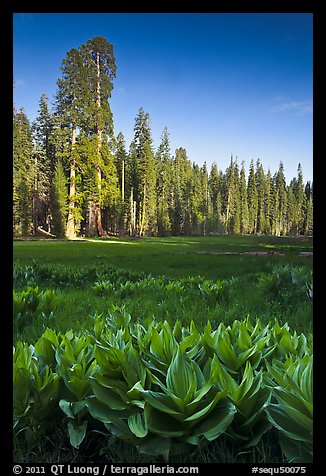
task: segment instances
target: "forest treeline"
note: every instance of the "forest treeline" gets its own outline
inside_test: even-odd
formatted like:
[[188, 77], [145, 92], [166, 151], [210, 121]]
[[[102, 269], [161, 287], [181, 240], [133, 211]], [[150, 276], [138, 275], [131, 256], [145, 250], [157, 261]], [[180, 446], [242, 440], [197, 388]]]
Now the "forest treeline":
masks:
[[47, 95], [41, 94], [37, 119], [31, 124], [23, 109], [13, 111], [13, 227], [14, 237], [37, 235], [41, 232], [60, 237], [123, 235], [139, 236], [204, 235], [216, 233], [291, 235], [311, 235], [313, 231], [313, 183], [304, 183], [302, 167], [298, 163], [297, 174], [287, 185], [282, 159], [276, 172], [265, 171], [261, 160], [251, 161], [247, 178], [244, 161], [240, 164], [231, 156], [229, 166], [222, 172], [215, 161], [208, 170], [206, 162], [201, 166], [190, 161], [185, 148], [179, 146], [172, 156], [168, 128], [164, 128], [158, 148], [154, 151], [149, 113], [140, 108], [135, 118], [133, 141], [127, 148], [122, 131], [114, 136], [114, 123], [109, 101], [113, 88], [113, 81], [116, 76], [116, 64], [112, 45], [101, 37], [95, 37], [78, 48], [68, 51], [62, 63], [54, 104], [50, 107]]

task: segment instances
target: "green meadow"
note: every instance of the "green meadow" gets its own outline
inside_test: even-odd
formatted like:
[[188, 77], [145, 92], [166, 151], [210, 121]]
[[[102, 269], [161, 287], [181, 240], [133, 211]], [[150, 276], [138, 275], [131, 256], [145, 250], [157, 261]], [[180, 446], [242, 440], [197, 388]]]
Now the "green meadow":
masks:
[[[102, 266], [111, 265], [121, 268], [145, 272], [156, 276], [161, 274], [173, 277], [181, 277], [201, 275], [211, 279], [221, 279], [253, 273], [268, 271], [269, 267], [274, 264], [311, 265], [312, 258], [299, 256], [300, 252], [312, 252], [312, 238], [306, 237], [280, 237], [258, 236], [222, 235], [211, 237], [190, 237], [144, 238], [137, 240], [119, 239], [115, 238], [105, 239], [64, 240], [20, 241], [14, 242], [14, 261], [18, 260], [22, 264], [29, 264], [33, 262], [52, 265], [61, 264], [68, 266]], [[272, 253], [269, 255], [255, 255], [243, 254], [259, 252]]]
[[[130, 328], [151, 329], [152, 324], [172, 326], [177, 325], [186, 329], [193, 326], [206, 337], [208, 323], [213, 332], [221, 326], [233, 326], [235, 322], [260, 322], [259, 326], [280, 329], [288, 335], [305, 335], [309, 340], [312, 332], [312, 238], [222, 235], [207, 237], [179, 237], [128, 239], [117, 238], [101, 239], [15, 241], [13, 245], [14, 265], [14, 346], [19, 341], [34, 345], [48, 329], [61, 334], [80, 336], [93, 332], [106, 320], [120, 319]], [[59, 427], [50, 439], [28, 438], [23, 425], [15, 437], [15, 459], [22, 462], [41, 461], [58, 462], [67, 459], [79, 462], [88, 461], [138, 462], [147, 460], [133, 446], [109, 433], [103, 438], [102, 426], [85, 435], [82, 443], [69, 447], [67, 431]], [[286, 462], [286, 453], [281, 451], [274, 429], [262, 435], [257, 445], [246, 449], [237, 446], [227, 433], [189, 454], [179, 455], [168, 461], [218, 462]], [[285, 336], [280, 345], [284, 353]], [[100, 454], [93, 446], [100, 445]]]

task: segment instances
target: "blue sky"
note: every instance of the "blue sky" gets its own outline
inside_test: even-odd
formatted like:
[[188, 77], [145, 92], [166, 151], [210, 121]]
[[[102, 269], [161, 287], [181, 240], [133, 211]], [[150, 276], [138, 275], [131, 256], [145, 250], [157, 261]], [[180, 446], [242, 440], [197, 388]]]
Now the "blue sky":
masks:
[[266, 172], [269, 167], [273, 175], [282, 160], [288, 182], [297, 174], [297, 165], [301, 162], [305, 182], [313, 179], [313, 114], [313, 15], [307, 13], [71, 13], [16, 13], [13, 18], [14, 34], [14, 104], [17, 109], [23, 107], [31, 122], [35, 119], [41, 94], [46, 93], [53, 102], [62, 61], [70, 49], [76, 48], [95, 36], [104, 36], [113, 46], [118, 68], [110, 103], [114, 118], [115, 135], [122, 130], [128, 149], [133, 136], [134, 121], [140, 107], [150, 114], [153, 144], [157, 149], [165, 125], [169, 129], [172, 155], [177, 147], [185, 147], [190, 160], [202, 165], [205, 160], [209, 168], [214, 160], [223, 172], [230, 163], [230, 156], [236, 157], [240, 166], [244, 160], [247, 172], [251, 161], [260, 159]]

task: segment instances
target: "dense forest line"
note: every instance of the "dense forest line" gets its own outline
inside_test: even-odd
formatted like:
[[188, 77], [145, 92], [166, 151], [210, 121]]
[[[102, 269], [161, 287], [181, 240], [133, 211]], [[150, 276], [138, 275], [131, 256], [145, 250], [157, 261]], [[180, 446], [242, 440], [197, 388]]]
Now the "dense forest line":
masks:
[[78, 48], [68, 51], [61, 67], [61, 76], [58, 80], [54, 104], [51, 108], [47, 95], [41, 94], [37, 119], [31, 124], [23, 109], [13, 111], [13, 237], [32, 236], [42, 233], [59, 237], [122, 235], [128, 234], [132, 236], [201, 235], [216, 233], [291, 235], [311, 235], [313, 231], [313, 183], [304, 183], [302, 168], [298, 163], [297, 174], [287, 185], [282, 160], [273, 176], [270, 170], [265, 171], [260, 160], [251, 161], [247, 178], [244, 161], [240, 164], [231, 156], [229, 167], [223, 172], [214, 161], [209, 171], [206, 162], [201, 166], [189, 160], [185, 148], [180, 147], [171, 153], [168, 128], [163, 129], [160, 146], [154, 151], [149, 113], [140, 108], [135, 118], [134, 137], [127, 151], [122, 131], [115, 137], [113, 117], [109, 103], [116, 74], [116, 64], [112, 45], [101, 37], [95, 37]]

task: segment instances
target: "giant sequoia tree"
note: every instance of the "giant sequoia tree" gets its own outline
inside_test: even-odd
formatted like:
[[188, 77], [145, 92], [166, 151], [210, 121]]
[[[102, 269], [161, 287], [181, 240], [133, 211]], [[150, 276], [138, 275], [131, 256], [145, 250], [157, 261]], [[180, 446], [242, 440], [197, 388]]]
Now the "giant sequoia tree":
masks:
[[66, 237], [71, 238], [76, 236], [75, 226], [77, 217], [76, 214], [76, 171], [79, 157], [76, 144], [77, 138], [77, 129], [82, 130], [87, 123], [87, 111], [85, 98], [87, 93], [86, 76], [86, 70], [79, 53], [75, 48], [67, 52], [66, 57], [63, 61], [61, 66], [62, 76], [57, 82], [58, 88], [56, 99], [56, 115], [58, 123], [57, 136], [57, 145], [60, 156], [64, 158], [69, 169], [69, 204], [66, 231]]
[[[69, 165], [69, 207], [66, 233], [68, 237], [74, 237], [76, 233], [75, 227], [77, 219], [84, 219], [86, 223], [85, 230], [88, 235], [103, 235], [101, 207], [108, 202], [115, 192], [115, 169], [113, 156], [109, 149], [108, 141], [113, 135], [113, 119], [108, 100], [111, 96], [113, 85], [112, 81], [116, 74], [115, 58], [113, 52], [113, 47], [103, 37], [95, 37], [79, 48], [70, 50], [63, 61], [61, 69], [62, 75], [58, 82], [56, 114], [59, 120], [60, 128], [58, 136], [61, 152]], [[81, 215], [81, 208], [86, 202], [86, 216]], [[79, 203], [79, 213], [76, 213], [76, 199]], [[80, 185], [79, 191], [75, 188], [78, 181]], [[78, 170], [81, 175], [80, 180], [76, 175]]]
[[111, 46], [104, 37], [97, 36], [80, 47], [80, 52], [82, 60], [87, 72], [87, 95], [86, 100], [87, 104], [88, 120], [86, 134], [91, 141], [95, 141], [95, 145], [94, 153], [91, 157], [92, 165], [95, 172], [94, 176], [95, 180], [94, 188], [94, 192], [88, 201], [87, 228], [87, 235], [93, 235], [97, 234], [101, 236], [104, 234], [101, 211], [102, 206], [107, 204], [114, 197], [116, 180], [115, 173], [114, 158], [108, 146], [108, 139], [113, 136], [113, 119], [109, 103], [109, 99], [113, 88], [113, 80], [116, 75], [116, 67], [112, 44]]

